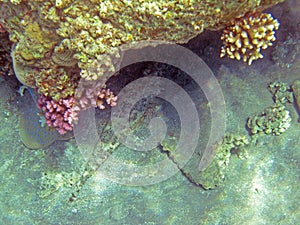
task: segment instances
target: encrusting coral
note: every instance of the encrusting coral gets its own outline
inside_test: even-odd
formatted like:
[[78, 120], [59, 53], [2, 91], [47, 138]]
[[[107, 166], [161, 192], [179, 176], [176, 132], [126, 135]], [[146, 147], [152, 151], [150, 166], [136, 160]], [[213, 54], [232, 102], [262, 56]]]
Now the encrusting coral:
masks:
[[230, 25], [225, 28], [221, 37], [221, 40], [223, 40], [223, 45], [221, 49], [220, 57], [224, 57], [226, 55], [230, 58], [239, 60], [241, 59], [251, 65], [253, 61], [263, 57], [260, 51], [272, 46], [272, 42], [276, 40], [275, 36], [275, 32], [279, 27], [279, 22], [273, 18], [271, 14], [263, 13], [250, 13], [250, 14], [235, 20]]
[[[153, 1], [108, 1], [93, 0], [85, 1], [63, 0], [40, 1], [26, 0], [18, 1], [0, 0], [0, 20], [10, 34], [10, 40], [16, 44], [16, 58], [25, 65], [40, 68], [48, 68], [43, 64], [47, 58], [56, 61], [60, 67], [66, 62], [69, 66], [77, 62], [83, 78], [90, 80], [96, 79], [107, 71], [115, 71], [112, 60], [119, 55], [117, 48], [122, 45], [142, 40], [161, 40], [182, 43], [187, 41], [207, 29], [215, 30], [222, 28], [235, 18], [239, 17], [252, 10], [263, 10], [284, 0], [267, 0], [259, 1], [255, 0], [245, 1], [234, 0], [226, 1], [226, 5], [223, 1], [203, 1], [199, 0], [191, 1], [182, 0], [168, 1], [159, 0]], [[100, 61], [100, 74], [90, 74], [88, 69], [95, 64], [95, 60]], [[65, 62], [60, 56], [68, 58]], [[57, 55], [58, 51], [63, 55]]]
[[116, 97], [106, 86], [106, 75], [116, 72], [120, 57], [120, 47], [143, 40], [159, 40], [177, 43], [184, 43], [207, 29], [214, 30], [224, 28], [235, 18], [243, 16], [250, 11], [261, 11], [284, 0], [253, 0], [245, 1], [235, 0], [223, 1], [181, 0], [167, 1], [161, 0], [151, 1], [89, 0], [85, 1], [65, 0], [38, 1], [34, 0], [0, 0], [0, 24], [9, 34], [10, 41], [13, 43], [12, 56], [15, 73], [20, 82], [26, 85], [37, 89], [46, 101], [54, 101], [59, 102], [65, 99], [78, 98], [74, 94], [80, 79], [99, 82], [99, 92], [83, 93], [82, 103], [86, 100], [90, 102], [90, 96], [96, 97], [96, 106], [103, 108], [106, 104], [114, 106], [116, 102]]
[[46, 96], [51, 98], [57, 101], [74, 95], [75, 89], [76, 89], [79, 78], [78, 74], [75, 73], [71, 70], [66, 70], [65, 68], [59, 67], [58, 67], [54, 65], [50, 68], [45, 69], [41, 69], [39, 72], [39, 76], [36, 76], [35, 79], [36, 86], [39, 93]]

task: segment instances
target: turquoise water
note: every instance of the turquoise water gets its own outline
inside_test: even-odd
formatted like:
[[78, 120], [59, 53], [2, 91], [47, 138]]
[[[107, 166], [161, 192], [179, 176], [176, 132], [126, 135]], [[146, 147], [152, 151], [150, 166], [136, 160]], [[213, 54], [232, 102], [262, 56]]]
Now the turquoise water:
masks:
[[[233, 134], [247, 137], [250, 141], [238, 155], [233, 149], [226, 164], [221, 165], [219, 171], [206, 178], [207, 183], [199, 178], [199, 162], [210, 133], [211, 120], [209, 110], [209, 105], [202, 90], [183, 73], [169, 66], [147, 63], [123, 70], [119, 76], [121, 81], [114, 89], [119, 89], [129, 82], [144, 75], [159, 76], [170, 79], [184, 87], [194, 101], [201, 125], [199, 142], [195, 152], [188, 163], [176, 173], [164, 180], [151, 185], [131, 186], [115, 182], [103, 167], [89, 163], [85, 159], [76, 138], [58, 141], [43, 149], [31, 150], [25, 147], [19, 137], [20, 125], [19, 121], [23, 111], [32, 110], [32, 100], [29, 96], [25, 98], [15, 94], [17, 89], [6, 80], [1, 80], [0, 113], [0, 177], [0, 220], [2, 224], [164, 224], [295, 224], [300, 221], [299, 190], [300, 148], [300, 126], [296, 103], [285, 103], [291, 118], [290, 126], [280, 135], [257, 135], [251, 139], [246, 126], [247, 118], [259, 114], [274, 103], [268, 85], [275, 81], [281, 81], [291, 85], [295, 80], [300, 79], [300, 41], [294, 26], [290, 25], [291, 21], [300, 23], [300, 19], [296, 12], [284, 5], [268, 10], [274, 13], [281, 23], [276, 46], [266, 51], [264, 59], [254, 62], [251, 67], [243, 63], [225, 59], [219, 59], [218, 41], [215, 32], [206, 32], [184, 45], [200, 56], [212, 70], [220, 85], [224, 96], [226, 108], [226, 134]], [[178, 166], [177, 154], [167, 153], [167, 144], [146, 152], [134, 151], [119, 144], [114, 135], [110, 131], [109, 121], [110, 109], [95, 113], [97, 131], [101, 134], [101, 143], [97, 143], [95, 157], [103, 157], [101, 163], [105, 164], [111, 156], [125, 162], [145, 166], [163, 159], [167, 160], [170, 166]], [[158, 116], [164, 119], [169, 127], [167, 138], [179, 136], [181, 126], [178, 115], [173, 107], [160, 99], [152, 97], [138, 102], [131, 114], [132, 126], [136, 128], [136, 133], [144, 138], [149, 135], [148, 124], [152, 116]], [[201, 183], [212, 184], [218, 186], [211, 190], [203, 190]], [[122, 175], [122, 167], [118, 164], [112, 170]], [[128, 80], [127, 74], [133, 71], [137, 73]], [[154, 176], [161, 176], [153, 171]]]

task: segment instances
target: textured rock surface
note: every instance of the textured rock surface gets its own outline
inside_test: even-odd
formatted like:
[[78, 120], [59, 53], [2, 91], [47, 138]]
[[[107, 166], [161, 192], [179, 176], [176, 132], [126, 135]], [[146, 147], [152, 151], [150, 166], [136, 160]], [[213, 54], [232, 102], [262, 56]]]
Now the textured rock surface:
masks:
[[[186, 42], [206, 29], [216, 30], [223, 27], [236, 17], [242, 16], [246, 13], [253, 10], [259, 11], [283, 1], [281, 0], [268, 0], [260, 1], [256, 0], [244, 1], [233, 0], [229, 1], [190, 1], [180, 0], [164, 2], [160, 0], [151, 2], [141, 1], [99, 1], [95, 0], [85, 1], [66, 0], [62, 1], [16, 1], [0, 0], [1, 9], [0, 16], [1, 24], [9, 31], [11, 41], [16, 43], [15, 50], [15, 62], [34, 68], [53, 69], [52, 61], [60, 66], [71, 66], [78, 62], [81, 76], [86, 79], [96, 79], [107, 71], [114, 71], [113, 61], [114, 57], [118, 57], [118, 52], [116, 48], [124, 44], [142, 40], [162, 40], [180, 43]], [[23, 75], [28, 79], [34, 80], [37, 75], [31, 72]], [[96, 74], [88, 69], [95, 65], [99, 67]]]

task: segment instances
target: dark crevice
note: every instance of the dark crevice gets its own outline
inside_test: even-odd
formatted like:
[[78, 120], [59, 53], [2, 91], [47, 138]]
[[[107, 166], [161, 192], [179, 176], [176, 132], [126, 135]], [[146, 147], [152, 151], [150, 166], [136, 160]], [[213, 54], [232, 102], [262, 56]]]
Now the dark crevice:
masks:
[[183, 168], [180, 168], [180, 167], [170, 152], [170, 151], [163, 149], [163, 146], [161, 145], [158, 146], [159, 151], [163, 154], [166, 154], [168, 158], [173, 162], [171, 163], [174, 163], [180, 172], [191, 184], [204, 190], [211, 190], [206, 188], [203, 185], [195, 181], [191, 175], [185, 172]]

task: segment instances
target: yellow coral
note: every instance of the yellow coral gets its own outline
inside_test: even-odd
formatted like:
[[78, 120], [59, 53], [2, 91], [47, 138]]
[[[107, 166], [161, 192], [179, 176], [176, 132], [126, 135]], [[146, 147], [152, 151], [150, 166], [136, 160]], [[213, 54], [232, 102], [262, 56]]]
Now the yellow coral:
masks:
[[[0, 0], [0, 20], [10, 34], [10, 40], [16, 43], [15, 52], [17, 62], [35, 70], [35, 75], [30, 77], [42, 81], [42, 75], [37, 72], [41, 69], [50, 69], [58, 66], [69, 67], [77, 62], [81, 77], [87, 80], [94, 80], [106, 76], [107, 72], [117, 70], [118, 66], [113, 65], [119, 53], [116, 49], [123, 45], [137, 42], [141, 40], [160, 40], [183, 43], [194, 37], [206, 29], [215, 30], [222, 28], [233, 19], [252, 10], [262, 10], [285, 0], [251, 0], [247, 1], [233, 0], [220, 1], [186, 0], [175, 0], [171, 1], [159, 0], [152, 1], [88, 0], [84, 1], [72, 0], [52, 0], [48, 1], [38, 0]], [[57, 78], [57, 74], [50, 73], [47, 75]], [[17, 7], [10, 2], [20, 3]], [[94, 64], [98, 64], [98, 68], [93, 69]], [[53, 62], [49, 66], [49, 61]]]
[[240, 60], [241, 58], [244, 62], [248, 61], [248, 65], [251, 65], [253, 60], [256, 60], [264, 57], [261, 53], [261, 49], [265, 49], [269, 46], [272, 46], [272, 42], [276, 40], [275, 35], [274, 37], [275, 32], [279, 27], [279, 22], [273, 18], [271, 14], [262, 13], [255, 13], [238, 19], [233, 22], [230, 26], [226, 27], [221, 37], [224, 45], [222, 46], [221, 51], [220, 57], [224, 57], [226, 55], [230, 58]]
[[67, 70], [67, 68], [57, 67], [56, 68], [53, 64], [50, 69], [40, 69], [39, 76], [35, 77], [36, 86], [38, 90], [39, 93], [44, 95], [44, 96], [48, 97], [48, 96], [57, 101], [61, 100], [59, 99], [67, 98], [73, 95], [77, 86], [78, 80], [79, 79], [78, 75], [76, 71], [72, 71], [72, 69]]

